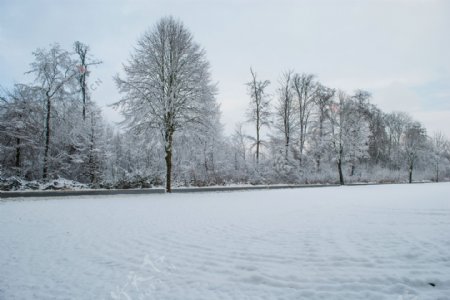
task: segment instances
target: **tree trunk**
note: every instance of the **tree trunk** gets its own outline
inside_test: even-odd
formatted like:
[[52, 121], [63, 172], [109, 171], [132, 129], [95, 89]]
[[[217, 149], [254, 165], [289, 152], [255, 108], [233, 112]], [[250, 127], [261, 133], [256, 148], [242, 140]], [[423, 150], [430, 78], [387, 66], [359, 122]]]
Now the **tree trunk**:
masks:
[[92, 151], [89, 155], [89, 173], [90, 183], [94, 183], [96, 180], [95, 171], [95, 167], [93, 163], [93, 158]]
[[412, 162], [409, 167], [409, 183], [412, 183], [413, 166]]
[[90, 141], [89, 156], [89, 160], [88, 165], [89, 163], [88, 169], [89, 171], [90, 183], [95, 183], [96, 181], [96, 166], [94, 160], [94, 137], [92, 133], [91, 136]]
[[437, 165], [436, 168], [436, 182], [439, 182], [439, 165]]
[[289, 144], [290, 142], [289, 135], [286, 135], [285, 138], [285, 158], [286, 162], [288, 160], [289, 152]]
[[48, 159], [49, 153], [50, 135], [51, 131], [50, 130], [51, 107], [51, 100], [47, 92], [47, 108], [46, 117], [45, 138], [44, 158], [43, 173], [43, 179], [47, 179], [48, 175]]
[[345, 185], [344, 178], [342, 170], [342, 156], [343, 152], [342, 147], [339, 152], [339, 157], [337, 161], [338, 170], [339, 174], [339, 179], [340, 185]]
[[260, 144], [259, 140], [257, 140], [256, 147], [256, 163], [258, 166], [259, 162], [259, 152]]
[[340, 159], [339, 159], [337, 163], [338, 166], [339, 178], [340, 185], [344, 185], [345, 184], [342, 170], [342, 163]]
[[257, 109], [256, 129], [256, 136], [257, 134], [256, 141], [256, 162], [257, 166], [259, 163], [259, 159], [260, 143], [260, 139], [259, 135], [260, 135], [259, 131], [260, 125], [259, 126], [260, 122], [259, 110]]
[[[86, 74], [84, 73], [83, 73], [80, 78], [81, 91], [82, 95], [82, 104], [83, 102], [82, 113], [83, 121], [85, 121], [86, 117], [86, 77], [85, 79]], [[84, 61], [83, 64], [84, 66]]]
[[165, 139], [166, 139], [165, 152], [166, 172], [166, 192], [171, 193], [171, 182], [172, 162], [172, 150], [173, 132], [169, 130], [170, 131], [166, 132]]
[[86, 103], [87, 97], [86, 84], [87, 68], [86, 59], [87, 57], [88, 47], [79, 42], [75, 42], [75, 50], [78, 55], [80, 59], [79, 72], [80, 73], [79, 82], [81, 90], [82, 100], [82, 113], [83, 121], [87, 120], [86, 119]]
[[21, 147], [20, 146], [21, 142], [20, 138], [16, 138], [16, 150], [15, 167], [17, 168], [17, 172], [21, 171], [20, 170], [21, 151]]
[[301, 125], [300, 132], [300, 146], [299, 148], [300, 156], [299, 158], [300, 166], [302, 166], [302, 162], [304, 146], [304, 133], [303, 126], [303, 122], [302, 120], [300, 127]]
[[[323, 109], [321, 106], [320, 110], [319, 127], [319, 149], [319, 151], [321, 151], [322, 149], [323, 129], [323, 125], [325, 117], [324, 107]], [[317, 171], [318, 172], [320, 172], [321, 162], [321, 156], [320, 152], [319, 152], [316, 159]]]

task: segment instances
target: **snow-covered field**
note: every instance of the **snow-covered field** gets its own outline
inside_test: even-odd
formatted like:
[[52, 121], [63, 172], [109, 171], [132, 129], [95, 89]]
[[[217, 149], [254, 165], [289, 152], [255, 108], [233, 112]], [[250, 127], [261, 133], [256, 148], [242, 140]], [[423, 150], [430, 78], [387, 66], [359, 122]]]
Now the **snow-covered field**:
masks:
[[316, 188], [281, 190], [162, 195], [108, 196], [10, 200], [0, 202], [0, 299], [367, 299], [450, 299], [450, 183], [432, 184]]

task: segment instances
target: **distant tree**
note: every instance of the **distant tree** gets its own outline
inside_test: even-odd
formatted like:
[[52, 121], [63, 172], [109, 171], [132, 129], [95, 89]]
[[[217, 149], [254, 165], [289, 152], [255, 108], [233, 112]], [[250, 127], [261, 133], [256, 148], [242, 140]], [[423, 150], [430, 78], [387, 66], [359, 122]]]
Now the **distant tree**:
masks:
[[384, 121], [384, 117], [385, 115], [380, 109], [373, 105], [369, 106], [368, 114], [366, 118], [369, 123], [370, 134], [369, 141], [369, 152], [370, 162], [374, 165], [382, 164], [385, 167], [388, 163], [388, 153], [387, 155], [388, 140], [386, 132], [386, 125]]
[[297, 124], [296, 112], [295, 107], [294, 98], [292, 88], [292, 81], [293, 71], [286, 71], [282, 76], [280, 80], [280, 86], [278, 90], [278, 100], [277, 104], [275, 108], [275, 128], [282, 134], [284, 145], [284, 149], [285, 159], [288, 159], [290, 149], [292, 141], [292, 137], [295, 132]]
[[37, 157], [40, 145], [42, 114], [41, 104], [39, 101], [39, 94], [37, 90], [25, 84], [16, 84], [11, 91], [5, 91], [3, 96], [0, 97], [0, 151], [2, 159], [1, 164], [4, 170], [10, 175], [16, 175], [22, 177], [33, 178], [34, 165], [38, 163]]
[[247, 146], [248, 136], [244, 131], [242, 123], [238, 123], [235, 127], [233, 134], [231, 136], [231, 146], [233, 153], [233, 160], [235, 179], [238, 179], [238, 181], [245, 176], [245, 174], [247, 171], [247, 152], [248, 144]]
[[104, 125], [100, 109], [96, 105], [91, 99], [91, 95], [89, 90], [88, 79], [91, 73], [90, 66], [101, 64], [102, 62], [93, 58], [90, 52], [90, 47], [82, 42], [76, 41], [74, 45], [76, 66], [77, 70], [76, 79], [78, 83], [78, 93], [81, 98], [82, 123], [77, 122], [75, 136], [78, 145], [77, 150], [78, 159], [81, 163], [81, 170], [76, 171], [78, 180], [86, 181], [86, 179], [91, 183], [97, 183], [102, 176], [102, 165], [104, 162], [104, 153], [102, 153], [101, 148], [104, 147], [103, 140], [103, 129]]
[[267, 80], [261, 81], [257, 79], [257, 74], [250, 68], [252, 78], [250, 82], [246, 83], [248, 87], [248, 91], [251, 98], [251, 101], [248, 113], [248, 119], [250, 122], [254, 122], [256, 131], [256, 136], [254, 144], [256, 148], [256, 163], [258, 166], [260, 155], [260, 149], [262, 141], [261, 138], [261, 130], [263, 126], [269, 126], [270, 122], [269, 118], [270, 116], [270, 102], [268, 98], [265, 90], [270, 83], [271, 82]]
[[398, 170], [400, 170], [402, 163], [402, 137], [404, 136], [407, 125], [412, 122], [411, 117], [404, 113], [399, 112], [389, 113], [390, 114], [385, 115], [384, 120], [387, 137], [387, 154], [391, 168]]
[[308, 131], [308, 127], [310, 123], [310, 118], [316, 95], [318, 86], [317, 82], [314, 79], [314, 75], [310, 74], [293, 74], [292, 85], [294, 94], [297, 104], [299, 135], [299, 158], [301, 163], [304, 153], [306, 140]]
[[226, 148], [222, 143], [224, 139], [222, 126], [220, 123], [220, 110], [219, 105], [212, 105], [208, 117], [201, 124], [195, 123], [190, 124], [178, 132], [177, 139], [174, 143], [174, 178], [187, 185], [197, 185], [199, 186], [217, 184], [221, 184], [227, 168], [223, 165]]
[[344, 186], [345, 183], [342, 169], [342, 165], [344, 161], [345, 154], [344, 150], [346, 131], [346, 111], [345, 107], [347, 99], [346, 98], [347, 96], [340, 90], [338, 96], [339, 104], [335, 103], [332, 104], [330, 109], [331, 131], [332, 140], [331, 141], [331, 148], [335, 158], [338, 170], [339, 176], [339, 183]]
[[210, 104], [215, 102], [215, 86], [211, 84], [209, 69], [209, 64], [206, 59], [205, 53], [198, 44], [193, 41], [193, 36], [180, 21], [176, 21], [171, 17], [167, 17], [160, 20], [152, 30], [148, 31], [141, 37], [129, 62], [124, 67], [125, 77], [116, 76], [116, 82], [123, 97], [116, 105], [121, 108], [128, 128], [137, 134], [156, 128], [162, 136], [165, 155], [166, 171], [166, 191], [171, 192], [172, 161], [174, 133], [193, 122], [201, 122], [207, 117], [206, 113]]
[[321, 165], [321, 161], [323, 157], [326, 153], [329, 135], [329, 131], [327, 125], [328, 118], [335, 94], [335, 90], [324, 86], [319, 84], [317, 88], [317, 91], [315, 99], [315, 108], [316, 106], [315, 116], [313, 124], [313, 133], [312, 150], [316, 163], [316, 169], [319, 173]]
[[81, 95], [82, 101], [82, 112], [83, 122], [86, 118], [86, 112], [88, 97], [88, 92], [87, 79], [89, 75], [88, 67], [92, 65], [96, 65], [102, 62], [97, 60], [92, 60], [89, 54], [90, 48], [86, 45], [78, 41], [74, 42], [74, 49], [77, 56], [78, 66], [77, 64], [78, 72], [77, 77]]
[[49, 168], [50, 150], [52, 134], [52, 126], [51, 122], [54, 102], [57, 100], [62, 100], [67, 99], [68, 94], [72, 93], [73, 87], [73, 80], [77, 73], [75, 67], [75, 63], [68, 52], [63, 50], [57, 43], [48, 49], [38, 49], [33, 53], [35, 60], [31, 65], [31, 69], [28, 73], [35, 74], [35, 82], [40, 89], [44, 99], [45, 105], [45, 110], [44, 151], [42, 178], [46, 180], [49, 175]]
[[94, 103], [91, 103], [89, 107], [87, 119], [89, 122], [89, 126], [87, 130], [87, 135], [86, 137], [87, 145], [85, 153], [86, 157], [84, 166], [85, 170], [85, 174], [89, 180], [90, 183], [97, 183], [102, 180], [103, 174], [103, 170], [105, 159], [106, 142], [104, 138], [104, 123], [102, 118], [101, 111]]
[[338, 96], [339, 103], [333, 103], [330, 110], [331, 130], [331, 149], [338, 168], [339, 177], [339, 181], [341, 185], [345, 184], [343, 172], [343, 165], [346, 161], [351, 163], [351, 175], [353, 175], [355, 165], [358, 159], [367, 155], [368, 147], [369, 129], [367, 124], [357, 110], [357, 106], [345, 92], [339, 91]]
[[435, 132], [431, 139], [432, 160], [435, 173], [435, 181], [439, 183], [441, 173], [442, 165], [448, 165], [449, 162], [445, 156], [446, 151], [447, 151], [449, 146], [450, 146], [449, 142], [444, 135], [440, 132]]
[[403, 139], [403, 150], [406, 160], [408, 167], [408, 173], [409, 183], [412, 183], [413, 177], [413, 171], [422, 151], [425, 149], [427, 138], [426, 131], [419, 122], [411, 122], [407, 125]]

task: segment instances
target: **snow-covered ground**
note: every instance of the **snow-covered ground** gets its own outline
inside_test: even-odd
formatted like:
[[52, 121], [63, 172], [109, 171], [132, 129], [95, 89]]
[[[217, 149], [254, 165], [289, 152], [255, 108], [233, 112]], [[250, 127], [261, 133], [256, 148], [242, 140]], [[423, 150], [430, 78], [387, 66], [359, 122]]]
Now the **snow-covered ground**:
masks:
[[108, 196], [10, 200], [0, 202], [0, 299], [367, 299], [450, 299], [450, 183], [432, 184], [314, 188], [260, 191], [159, 195]]

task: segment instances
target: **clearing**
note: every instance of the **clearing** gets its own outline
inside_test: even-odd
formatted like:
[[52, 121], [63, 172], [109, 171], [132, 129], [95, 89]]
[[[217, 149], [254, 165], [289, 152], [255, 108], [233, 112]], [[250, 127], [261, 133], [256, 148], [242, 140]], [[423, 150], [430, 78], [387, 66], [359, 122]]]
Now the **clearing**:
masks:
[[450, 183], [430, 184], [336, 187], [212, 193], [97, 196], [85, 196], [45, 199], [31, 198], [0, 201], [0, 299], [346, 299], [450, 299]]

